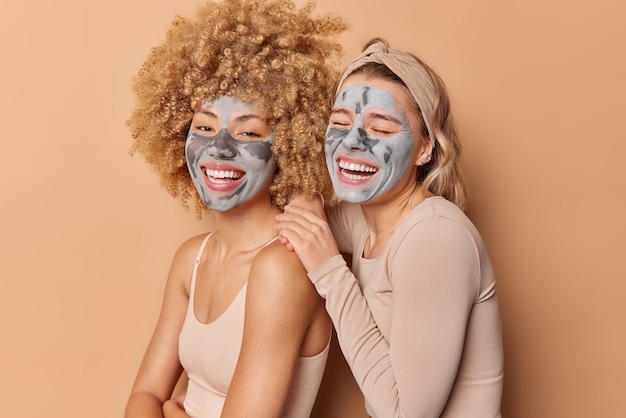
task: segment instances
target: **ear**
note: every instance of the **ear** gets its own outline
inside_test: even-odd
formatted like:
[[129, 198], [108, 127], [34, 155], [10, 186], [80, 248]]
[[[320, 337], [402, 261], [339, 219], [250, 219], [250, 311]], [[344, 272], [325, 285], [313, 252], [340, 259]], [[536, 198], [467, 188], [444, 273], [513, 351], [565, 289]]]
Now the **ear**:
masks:
[[420, 148], [421, 148], [416, 160], [415, 165], [419, 167], [424, 165], [431, 161], [432, 156], [432, 152], [434, 147], [434, 144], [430, 137], [431, 136], [426, 136], [421, 139], [420, 144]]

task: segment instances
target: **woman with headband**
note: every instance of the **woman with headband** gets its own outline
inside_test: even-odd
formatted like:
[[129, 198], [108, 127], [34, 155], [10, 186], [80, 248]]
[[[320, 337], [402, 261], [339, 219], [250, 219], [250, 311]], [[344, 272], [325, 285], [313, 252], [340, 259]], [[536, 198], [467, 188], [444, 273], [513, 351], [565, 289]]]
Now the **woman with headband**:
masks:
[[[389, 48], [384, 40], [376, 39], [369, 43], [363, 53], [349, 65], [340, 80], [325, 142], [326, 159], [336, 195], [343, 202], [329, 210], [326, 218], [320, 203], [293, 200], [277, 218], [276, 227], [283, 243], [298, 254], [319, 294], [326, 299], [326, 308], [332, 318], [343, 353], [364, 395], [368, 413], [375, 418], [402, 417], [462, 417], [499, 418], [503, 377], [503, 358], [500, 323], [494, 275], [485, 247], [477, 230], [463, 212], [466, 201], [465, 183], [459, 165], [460, 146], [453, 123], [449, 100], [443, 82], [434, 71], [417, 57]], [[352, 253], [352, 272], [339, 251]]]
[[[346, 26], [340, 18], [329, 15], [314, 17], [312, 3], [300, 8], [290, 0], [225, 0], [203, 4], [192, 18], [176, 17], [162, 43], [153, 49], [133, 82], [138, 101], [129, 121], [136, 150], [160, 172], [162, 182], [172, 195], [181, 197], [184, 205], [194, 201], [198, 215], [210, 208], [213, 228], [187, 240], [180, 246], [173, 259], [165, 289], [161, 313], [127, 403], [125, 417], [289, 417], [308, 418], [313, 407], [328, 356], [332, 324], [298, 257], [280, 244], [273, 226], [275, 216], [294, 193], [321, 194], [332, 199], [332, 186], [324, 161], [323, 140], [331, 105], [328, 99], [339, 75], [333, 64], [341, 49], [335, 38]], [[186, 394], [172, 398], [173, 391], [183, 371], [189, 376]]]

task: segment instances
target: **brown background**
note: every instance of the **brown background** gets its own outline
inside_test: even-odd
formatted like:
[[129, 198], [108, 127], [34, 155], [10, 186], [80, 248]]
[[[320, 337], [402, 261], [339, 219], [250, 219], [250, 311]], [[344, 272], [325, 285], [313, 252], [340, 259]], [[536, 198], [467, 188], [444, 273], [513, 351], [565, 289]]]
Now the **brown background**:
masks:
[[[625, 281], [626, 145], [623, 127], [626, 108], [626, 3], [620, 0], [575, 1], [529, 0], [523, 2], [390, 0], [378, 2], [319, 0], [318, 11], [334, 10], [346, 16], [352, 27], [343, 39], [348, 57], [355, 55], [366, 40], [375, 35], [385, 36], [395, 47], [412, 50], [433, 65], [448, 84], [465, 147], [463, 164], [472, 186], [473, 201], [469, 212], [487, 242], [496, 269], [503, 317], [506, 372], [503, 411], [506, 418], [626, 417], [626, 374]], [[132, 382], [158, 314], [165, 277], [174, 250], [182, 240], [209, 227], [184, 210], [160, 188], [156, 177], [140, 157], [128, 157], [129, 135], [124, 123], [132, 105], [130, 81], [152, 46], [160, 41], [174, 13], [188, 14], [200, 0], [0, 1], [0, 112], [1, 122], [0, 183], [0, 415], [14, 417], [120, 417]], [[351, 380], [334, 357], [317, 409], [317, 417], [362, 417], [362, 404]]]

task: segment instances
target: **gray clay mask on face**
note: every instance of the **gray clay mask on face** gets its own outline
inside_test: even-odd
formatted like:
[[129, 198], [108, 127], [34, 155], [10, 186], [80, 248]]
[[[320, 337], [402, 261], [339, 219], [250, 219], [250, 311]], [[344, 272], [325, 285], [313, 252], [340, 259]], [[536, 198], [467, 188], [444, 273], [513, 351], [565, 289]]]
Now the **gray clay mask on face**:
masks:
[[[414, 139], [407, 119], [401, 111], [401, 107], [387, 91], [369, 85], [357, 84], [342, 90], [335, 101], [331, 121], [326, 133], [325, 147], [326, 159], [335, 192], [340, 199], [356, 203], [365, 203], [377, 198], [395, 186], [405, 173], [409, 166], [414, 145]], [[394, 126], [394, 131], [390, 133], [385, 130], [385, 126]], [[394, 121], [394, 125], [384, 122], [385, 116]]]
[[222, 96], [213, 102], [207, 102], [194, 115], [186, 142], [185, 150], [188, 168], [196, 189], [208, 207], [217, 211], [228, 211], [246, 202], [268, 187], [275, 171], [275, 164], [271, 147], [273, 140], [266, 123], [256, 117], [253, 104], [244, 103], [233, 97]]

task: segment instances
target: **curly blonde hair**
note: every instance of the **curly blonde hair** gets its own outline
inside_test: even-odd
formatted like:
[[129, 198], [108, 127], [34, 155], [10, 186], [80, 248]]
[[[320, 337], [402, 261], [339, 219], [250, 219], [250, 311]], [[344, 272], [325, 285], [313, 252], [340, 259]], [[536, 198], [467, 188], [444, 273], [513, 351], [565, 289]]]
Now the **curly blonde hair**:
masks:
[[213, 101], [222, 95], [235, 96], [243, 102], [254, 102], [257, 111], [268, 121], [274, 137], [273, 149], [278, 168], [270, 188], [273, 203], [282, 208], [294, 193], [314, 194], [320, 192], [328, 203], [333, 197], [332, 186], [325, 162], [323, 141], [332, 104], [333, 88], [338, 76], [335, 67], [343, 50], [334, 37], [346, 29], [346, 24], [338, 16], [311, 17], [316, 4], [309, 2], [299, 10], [292, 0], [224, 0], [220, 2], [210, 1], [198, 8], [193, 18], [175, 17], [162, 43], [153, 49], [132, 82], [137, 104], [127, 122], [134, 140], [130, 153], [140, 152], [159, 173], [162, 185], [174, 197], [180, 197], [184, 208], [189, 209], [188, 201], [193, 197], [198, 217], [206, 207], [197, 192], [188, 172], [185, 155], [185, 143], [194, 111], [205, 101]]

